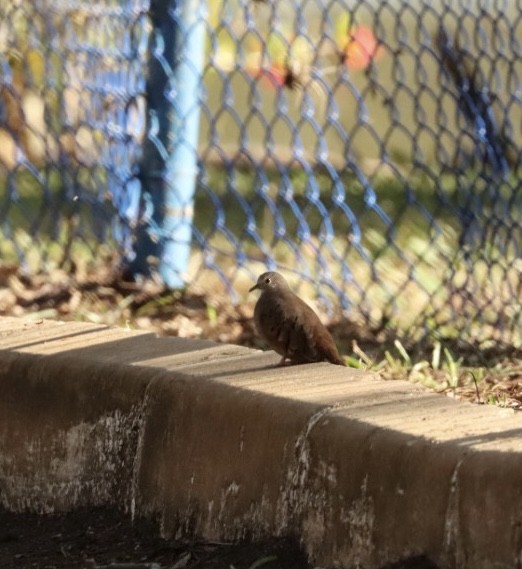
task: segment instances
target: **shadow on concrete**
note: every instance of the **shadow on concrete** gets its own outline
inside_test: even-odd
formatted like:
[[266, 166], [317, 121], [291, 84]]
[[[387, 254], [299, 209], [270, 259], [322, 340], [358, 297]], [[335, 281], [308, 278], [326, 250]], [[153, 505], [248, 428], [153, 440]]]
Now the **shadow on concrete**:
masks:
[[2, 348], [1, 351], [17, 351], [29, 348], [33, 346], [41, 345], [43, 341], [54, 342], [61, 341], [77, 337], [84, 336], [86, 337], [97, 333], [106, 331], [107, 330], [106, 326], [100, 326], [92, 329], [71, 333], [54, 336], [50, 338], [45, 339], [41, 338], [27, 343], [22, 343], [13, 345], [8, 348]]
[[[197, 340], [173, 337], [158, 337], [152, 333], [135, 334], [105, 342], [102, 335], [107, 333], [107, 327], [101, 326], [68, 334], [61, 334], [62, 330], [56, 330], [57, 336], [51, 336], [48, 328], [39, 340], [16, 344], [0, 350], [6, 352], [16, 352], [40, 345], [44, 347], [58, 343], [55, 353], [39, 354], [37, 350], [28, 353], [27, 357], [42, 357], [71, 359], [88, 363], [130, 365], [182, 374], [185, 380], [189, 378], [220, 381], [262, 371], [270, 371], [269, 383], [276, 381], [278, 372], [283, 380], [289, 379], [299, 387], [300, 373], [306, 378], [308, 387], [316, 378], [319, 390], [314, 395], [317, 404], [332, 406], [327, 395], [329, 382], [338, 386], [344, 372], [347, 377], [346, 395], [336, 392], [349, 403], [344, 407], [341, 399], [332, 414], [350, 413], [350, 409], [355, 404], [357, 408], [357, 417], [346, 417], [349, 421], [372, 424], [371, 415], [380, 414], [391, 418], [390, 422], [396, 423], [394, 417], [417, 417], [420, 422], [424, 417], [433, 422], [438, 416], [443, 423], [449, 420], [448, 404], [454, 405], [456, 410], [463, 410], [463, 403], [432, 394], [423, 398], [421, 405], [413, 409], [411, 400], [401, 397], [401, 392], [407, 393], [409, 386], [401, 382], [383, 383], [382, 395], [375, 391], [374, 387], [350, 389], [352, 382], [357, 382], [349, 368], [320, 364], [293, 366], [277, 366], [280, 357], [273, 352], [256, 352], [240, 346], [218, 344], [205, 340]], [[492, 431], [473, 435], [461, 436], [456, 432], [442, 444], [469, 446], [522, 437], [522, 428], [501, 430], [501, 425], [492, 423]], [[246, 377], [244, 386], [235, 384], [228, 387], [240, 390], [247, 386], [251, 390], [258, 379]], [[398, 423], [389, 429], [404, 433], [410, 440], [415, 434], [402, 431]], [[476, 406], [477, 417], [483, 415], [484, 407]], [[291, 399], [291, 393], [272, 397]], [[84, 346], [78, 347], [78, 339], [85, 339]], [[72, 348], [67, 348], [68, 340], [74, 340]], [[367, 407], [369, 420], [363, 419]], [[322, 383], [326, 396], [319, 392]], [[266, 384], [262, 391], [268, 396]], [[467, 414], [474, 411], [468, 406]]]
[[[134, 335], [124, 338], [108, 341], [99, 340], [98, 334], [107, 332], [106, 326], [87, 330], [53, 336], [46, 336], [31, 342], [13, 344], [6, 348], [0, 348], [0, 351], [15, 352], [38, 346], [49, 348], [54, 344], [58, 344], [55, 352], [48, 354], [53, 357], [59, 357], [64, 356], [78, 358], [87, 358], [91, 363], [95, 358], [102, 362], [118, 362], [124, 364], [137, 363], [155, 358], [191, 353], [218, 347], [215, 343], [205, 340], [193, 340], [165, 337], [159, 337], [151, 333], [144, 333], [138, 336]], [[78, 347], [77, 339], [85, 339], [85, 346]], [[67, 349], [67, 343], [73, 343], [74, 347]]]

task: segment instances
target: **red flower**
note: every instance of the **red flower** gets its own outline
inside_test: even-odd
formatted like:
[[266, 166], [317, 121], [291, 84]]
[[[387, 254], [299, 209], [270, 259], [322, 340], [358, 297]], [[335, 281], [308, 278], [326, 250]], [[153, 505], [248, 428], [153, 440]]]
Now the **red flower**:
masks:
[[371, 28], [361, 25], [351, 29], [349, 33], [349, 38], [344, 48], [344, 62], [349, 68], [356, 69], [364, 69], [374, 60], [378, 58], [382, 55], [382, 49], [377, 40]]

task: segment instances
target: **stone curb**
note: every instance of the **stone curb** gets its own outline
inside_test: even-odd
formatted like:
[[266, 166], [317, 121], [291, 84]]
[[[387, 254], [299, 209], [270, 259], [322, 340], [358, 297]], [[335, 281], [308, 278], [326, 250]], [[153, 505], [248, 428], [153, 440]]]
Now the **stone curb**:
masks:
[[296, 535], [316, 565], [369, 568], [424, 554], [441, 568], [475, 569], [522, 567], [522, 422], [516, 412], [458, 402], [423, 390], [407, 382], [385, 382], [367, 373], [325, 364], [276, 368], [277, 354], [197, 340], [157, 338], [152, 334], [80, 323], [37, 322], [0, 318], [0, 505], [12, 511], [68, 511], [82, 506], [113, 505], [133, 515], [159, 519], [164, 536], [226, 540]]

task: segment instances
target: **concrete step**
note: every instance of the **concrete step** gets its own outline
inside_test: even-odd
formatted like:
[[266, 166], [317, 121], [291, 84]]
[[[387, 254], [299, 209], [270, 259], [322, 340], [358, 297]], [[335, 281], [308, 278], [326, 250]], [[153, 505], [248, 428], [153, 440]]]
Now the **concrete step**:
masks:
[[276, 367], [277, 354], [199, 340], [156, 338], [153, 334], [88, 324], [0, 318], [0, 505], [12, 511], [66, 511], [85, 506], [113, 505], [133, 515], [160, 519], [163, 536], [226, 540], [297, 535], [313, 562], [320, 566], [373, 568], [423, 554], [442, 568], [474, 569], [522, 567], [522, 416], [513, 411], [458, 402], [403, 381], [386, 382], [371, 374], [328, 364]]

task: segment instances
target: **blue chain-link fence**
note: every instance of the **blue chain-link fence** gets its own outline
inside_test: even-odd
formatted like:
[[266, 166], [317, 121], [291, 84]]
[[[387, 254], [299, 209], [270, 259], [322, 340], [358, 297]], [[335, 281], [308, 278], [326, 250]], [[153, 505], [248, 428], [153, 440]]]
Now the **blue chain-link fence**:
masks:
[[68, 0], [5, 1], [0, 6], [0, 252], [3, 264], [20, 263], [29, 272], [107, 262], [116, 256], [132, 275], [159, 273], [170, 286], [190, 285], [211, 294], [227, 294], [240, 301], [256, 276], [267, 268], [283, 271], [299, 293], [310, 299], [319, 296], [330, 313], [377, 328], [453, 337], [484, 345], [491, 343], [522, 344], [522, 194], [519, 166], [522, 117], [522, 7], [519, 2], [396, 0], [99, 0], [95, 2]]

